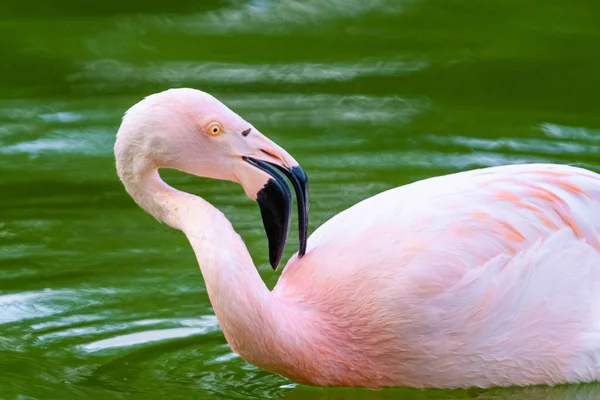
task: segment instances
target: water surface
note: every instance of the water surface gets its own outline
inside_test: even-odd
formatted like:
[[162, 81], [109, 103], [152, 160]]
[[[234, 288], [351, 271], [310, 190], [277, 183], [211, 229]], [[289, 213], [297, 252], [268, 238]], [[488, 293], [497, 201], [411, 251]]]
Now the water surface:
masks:
[[[213, 93], [289, 151], [303, 166], [311, 180], [311, 231], [341, 210], [381, 191], [427, 177], [486, 166], [541, 161], [575, 164], [600, 171], [600, 5], [595, 1], [557, 1], [539, 6], [516, 0], [477, 2], [462, 0], [207, 1], [167, 2], [118, 1], [49, 3], [39, 0], [27, 3], [0, 1], [0, 284], [0, 399], [151, 399], [155, 398], [268, 399], [439, 399], [471, 398], [488, 399], [592, 399], [600, 397], [598, 385], [457, 391], [314, 389], [259, 370], [231, 353], [215, 319], [193, 254], [184, 236], [156, 222], [133, 204], [116, 178], [112, 148], [122, 112], [144, 96], [170, 87], [193, 86]], [[239, 186], [167, 172], [164, 179], [180, 189], [199, 194], [223, 210], [244, 239], [261, 274], [271, 288], [279, 276], [269, 268], [265, 237], [257, 206], [248, 200]], [[284, 260], [291, 255], [297, 242], [293, 228]]]

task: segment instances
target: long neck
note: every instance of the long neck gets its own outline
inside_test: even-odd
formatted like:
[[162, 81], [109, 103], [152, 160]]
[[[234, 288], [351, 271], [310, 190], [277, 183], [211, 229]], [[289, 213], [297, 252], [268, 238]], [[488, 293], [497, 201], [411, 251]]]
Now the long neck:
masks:
[[143, 173], [135, 174], [119, 173], [128, 192], [140, 206], [160, 221], [184, 232], [193, 248], [200, 266], [210, 300], [221, 327], [232, 349], [251, 362], [258, 364], [264, 364], [264, 350], [273, 344], [264, 342], [277, 340], [268, 333], [273, 331], [273, 324], [277, 324], [273, 307], [273, 297], [259, 275], [241, 238], [234, 230], [231, 224], [221, 212], [203, 199], [175, 189], [163, 182], [156, 169], [149, 169]]

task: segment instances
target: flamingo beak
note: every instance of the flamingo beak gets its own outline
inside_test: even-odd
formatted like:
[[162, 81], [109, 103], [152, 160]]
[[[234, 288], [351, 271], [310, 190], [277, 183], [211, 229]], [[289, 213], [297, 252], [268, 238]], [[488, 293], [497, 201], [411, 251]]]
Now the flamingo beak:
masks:
[[299, 246], [298, 257], [301, 258], [305, 254], [306, 250], [308, 227], [308, 177], [300, 166], [287, 167], [276, 163], [265, 161], [250, 157], [243, 157], [244, 161], [272, 176], [257, 194], [256, 200], [260, 208], [264, 227], [267, 235], [269, 246], [269, 258], [271, 266], [276, 270], [281, 260], [288, 234], [291, 220], [292, 196], [288, 185], [282, 174], [290, 180], [294, 188], [298, 204], [299, 232]]

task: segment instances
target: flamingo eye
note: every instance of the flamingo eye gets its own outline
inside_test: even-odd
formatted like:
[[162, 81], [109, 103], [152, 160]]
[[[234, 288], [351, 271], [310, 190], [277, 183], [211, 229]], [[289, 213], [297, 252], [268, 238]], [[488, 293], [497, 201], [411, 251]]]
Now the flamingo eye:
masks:
[[224, 130], [221, 124], [217, 122], [212, 122], [207, 126], [206, 130], [209, 135], [213, 136], [217, 136], [221, 134]]

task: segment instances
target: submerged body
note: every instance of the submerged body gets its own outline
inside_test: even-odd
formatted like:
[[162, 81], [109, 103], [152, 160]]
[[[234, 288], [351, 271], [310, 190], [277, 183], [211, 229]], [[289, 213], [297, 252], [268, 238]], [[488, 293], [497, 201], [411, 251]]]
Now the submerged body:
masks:
[[[291, 156], [211, 96], [186, 88], [150, 96], [129, 111], [120, 128], [115, 149], [119, 176], [136, 203], [160, 220], [185, 233], [195, 251], [214, 310], [230, 347], [249, 362], [302, 383], [325, 386], [412, 387], [450, 387], [526, 385], [592, 381], [600, 378], [600, 175], [574, 167], [543, 164], [519, 165], [489, 168], [428, 179], [378, 194], [342, 212], [318, 228], [290, 261], [272, 292], [263, 284], [244, 243], [221, 212], [201, 198], [173, 189], [161, 180], [156, 170], [161, 167], [176, 168], [197, 175], [237, 181], [261, 206], [274, 266], [279, 262], [282, 235], [289, 212], [285, 202], [265, 201], [274, 184], [266, 162], [302, 178], [301, 169]], [[297, 193], [304, 191], [297, 178]], [[279, 186], [279, 200], [286, 199]]]

